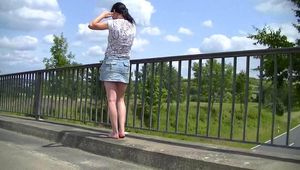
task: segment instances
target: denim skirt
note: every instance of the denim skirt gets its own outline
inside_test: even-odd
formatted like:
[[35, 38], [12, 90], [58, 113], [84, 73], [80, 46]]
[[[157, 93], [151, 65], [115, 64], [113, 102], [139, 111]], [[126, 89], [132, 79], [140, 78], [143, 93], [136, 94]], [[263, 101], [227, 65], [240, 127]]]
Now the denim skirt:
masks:
[[108, 56], [110, 57], [105, 57], [100, 68], [100, 80], [103, 81], [116, 82], [120, 82], [128, 84], [129, 82], [130, 62], [128, 58], [120, 57]]

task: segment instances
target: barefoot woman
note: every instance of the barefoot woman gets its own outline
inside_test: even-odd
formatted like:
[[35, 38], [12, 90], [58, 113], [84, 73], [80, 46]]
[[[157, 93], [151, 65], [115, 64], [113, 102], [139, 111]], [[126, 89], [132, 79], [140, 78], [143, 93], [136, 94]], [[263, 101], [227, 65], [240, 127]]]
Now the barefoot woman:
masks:
[[[127, 7], [123, 3], [117, 2], [112, 7], [111, 12], [104, 12], [97, 17], [89, 24], [89, 28], [95, 30], [109, 30], [108, 41], [108, 45], [105, 53], [105, 57], [100, 69], [100, 80], [104, 82], [108, 103], [108, 108], [112, 129], [111, 137], [116, 139], [125, 137], [126, 106], [125, 107], [124, 97], [128, 82], [129, 82], [130, 53], [136, 32], [135, 22], [129, 13]], [[110, 18], [111, 16], [112, 20], [105, 21], [104, 18]]]

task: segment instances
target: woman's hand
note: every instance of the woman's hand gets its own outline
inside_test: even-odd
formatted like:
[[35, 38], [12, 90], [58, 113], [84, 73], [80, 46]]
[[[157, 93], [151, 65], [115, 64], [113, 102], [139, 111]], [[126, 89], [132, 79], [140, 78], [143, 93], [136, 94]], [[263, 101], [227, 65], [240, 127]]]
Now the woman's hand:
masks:
[[104, 17], [102, 18], [107, 18], [112, 17], [113, 13], [111, 12], [105, 11], [100, 14], [100, 16]]

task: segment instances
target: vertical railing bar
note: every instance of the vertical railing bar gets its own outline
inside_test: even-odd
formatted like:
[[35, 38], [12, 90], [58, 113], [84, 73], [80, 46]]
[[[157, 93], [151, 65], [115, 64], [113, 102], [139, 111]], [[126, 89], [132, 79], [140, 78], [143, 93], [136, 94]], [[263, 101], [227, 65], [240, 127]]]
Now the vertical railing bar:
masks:
[[291, 116], [292, 100], [292, 91], [293, 85], [292, 87], [293, 76], [292, 72], [293, 66], [292, 58], [292, 54], [289, 54], [288, 57], [289, 61], [288, 74], [288, 106], [287, 110], [288, 114], [287, 119], [287, 123], [286, 140], [286, 144], [284, 145], [289, 146], [290, 127], [291, 121]]
[[171, 84], [172, 76], [171, 78], [172, 72], [172, 61], [169, 61], [169, 67], [168, 82], [168, 87], [167, 91], [168, 89], [167, 100], [167, 108], [166, 123], [166, 127], [165, 131], [168, 132], [169, 124], [170, 107], [170, 101], [171, 103], [170, 98], [171, 88]]
[[235, 107], [235, 103], [236, 87], [236, 78], [237, 62], [237, 57], [232, 58], [234, 59], [233, 66], [233, 76], [232, 91], [232, 102], [231, 117], [231, 121], [230, 134], [230, 138], [232, 141], [233, 137], [233, 131], [234, 123]]
[[44, 74], [43, 85], [42, 92], [43, 90], [42, 100], [43, 98], [43, 105], [42, 103], [43, 107], [42, 114], [45, 116], [47, 116], [47, 110], [46, 110], [48, 98], [47, 97], [47, 87], [48, 83], [47, 82], [48, 77], [48, 73], [49, 72], [45, 71], [42, 73]]
[[189, 133], [188, 132], [188, 122], [189, 116], [190, 100], [190, 96], [191, 80], [191, 65], [192, 61], [190, 60], [188, 60], [188, 80], [187, 89], [186, 110], [185, 125], [185, 134]]
[[75, 107], [74, 105], [75, 109], [74, 114], [75, 112], [74, 117], [75, 117], [74, 120], [79, 120], [76, 118], [80, 115], [77, 115], [78, 111], [77, 105], [78, 101], [78, 95], [79, 89], [81, 89], [79, 86], [80, 81], [79, 78], [80, 69], [76, 69], [76, 81], [75, 82], [77, 87], [75, 97]]
[[250, 56], [247, 56], [246, 59], [246, 82], [245, 87], [246, 85], [245, 89], [244, 110], [243, 127], [243, 141], [247, 140], [246, 139], [246, 129], [247, 125], [248, 109], [248, 104], [249, 88], [249, 78], [250, 62]]
[[154, 76], [155, 72], [155, 63], [152, 63], [151, 74], [151, 80], [150, 85], [151, 83], [150, 102], [150, 117], [149, 124], [149, 128], [152, 129], [152, 122], [153, 106], [153, 98], [154, 88], [155, 74]]
[[[57, 107], [57, 98], [58, 92], [55, 90], [55, 94], [54, 99], [55, 100], [54, 105], [54, 114], [56, 118], [59, 118], [59, 111]], [[59, 71], [55, 71], [55, 76], [54, 74], [55, 82], [55, 89], [57, 89], [59, 92], [60, 87], [59, 84]]]
[[68, 101], [67, 104], [65, 104], [66, 100], [65, 98], [68, 97], [68, 85], [66, 85], [68, 81], [67, 76], [68, 69], [63, 69], [64, 76], [63, 79], [63, 92], [62, 101], [63, 99], [62, 105], [63, 111], [62, 109], [63, 117], [64, 119], [68, 119], [68, 113], [67, 115], [68, 107]]
[[176, 122], [175, 133], [179, 132], [178, 131], [179, 114], [180, 103], [181, 97], [180, 98], [181, 94], [181, 72], [182, 62], [180, 59], [178, 62], [178, 70], [177, 85], [177, 94], [176, 109]]
[[220, 100], [219, 111], [218, 120], [218, 137], [219, 139], [221, 135], [222, 121], [223, 105], [223, 97], [224, 93], [225, 81], [224, 83], [225, 79], [225, 59], [223, 56], [221, 63], [221, 81]]
[[198, 63], [198, 67], [197, 74], [198, 72], [197, 81], [198, 88], [197, 91], [197, 108], [196, 115], [197, 113], [196, 118], [197, 116], [196, 125], [195, 134], [198, 135], [199, 131], [199, 127], [200, 111], [200, 99], [201, 101], [200, 97], [202, 92], [201, 93], [202, 79], [202, 59], [199, 59]]
[[256, 142], [259, 142], [260, 127], [261, 123], [261, 115], [263, 95], [263, 77], [264, 61], [264, 57], [262, 56], [260, 56], [260, 60], [259, 73], [259, 99], [258, 114], [257, 127], [256, 138]]
[[83, 90], [84, 89], [83, 86], [84, 72], [84, 68], [82, 68], [81, 71], [81, 81], [80, 79], [81, 83], [81, 87], [80, 90], [81, 88], [80, 93], [80, 99], [79, 103], [80, 101], [79, 105], [81, 106], [79, 106], [80, 108], [79, 121], [82, 121], [83, 119], [83, 117], [82, 108], [83, 110], [82, 105]]
[[91, 85], [89, 86], [90, 88], [90, 114], [89, 121], [92, 122], [93, 122], [93, 105], [92, 107], [93, 98], [94, 92], [93, 94], [93, 89], [95, 89], [94, 76], [94, 71], [95, 73], [94, 68], [93, 66], [91, 69], [91, 82], [90, 80]]
[[[52, 117], [55, 117], [56, 113], [56, 92], [57, 91], [53, 90], [57, 88], [56, 77], [56, 73], [57, 75], [56, 71], [52, 71], [51, 75], [52, 75], [51, 81], [52, 81], [51, 97], [51, 104], [50, 108], [51, 108], [50, 112]], [[54, 105], [53, 103], [54, 101]]]
[[212, 109], [211, 106], [212, 89], [212, 85], [213, 69], [213, 64], [214, 60], [212, 59], [210, 59], [209, 62], [210, 62], [209, 75], [209, 81], [208, 96], [208, 103], [207, 118], [206, 134], [206, 137], [210, 136], [209, 135], [210, 130], [210, 126], [211, 110]]
[[96, 92], [95, 97], [95, 122], [98, 123], [99, 123], [98, 110], [98, 98], [100, 86], [99, 83], [99, 77], [98, 79], [99, 73], [99, 67], [96, 67], [96, 71], [95, 76], [96, 74], [95, 81], [95, 91], [96, 89], [95, 94]]
[[160, 62], [160, 74], [159, 78], [160, 76], [159, 91], [159, 99], [158, 106], [157, 121], [157, 130], [161, 129], [160, 128], [160, 122], [161, 106], [162, 90], [162, 88], [163, 80], [162, 82], [163, 76], [163, 72], [162, 74], [163, 70], [163, 62]]
[[9, 100], [10, 98], [9, 103], [9, 109], [8, 109], [11, 113], [12, 109], [13, 105], [12, 107], [13, 96], [13, 92], [12, 88], [13, 80], [13, 75], [10, 75], [9, 91], [9, 97], [10, 95]]
[[63, 118], [63, 112], [61, 110], [61, 98], [63, 87], [63, 70], [61, 70], [60, 69], [58, 78], [59, 82], [59, 87], [58, 92], [59, 90], [58, 105], [58, 117], [59, 119]]
[[88, 84], [89, 80], [89, 68], [86, 68], [85, 85], [85, 100], [84, 107], [85, 107], [84, 111], [83, 122], [86, 123], [86, 119], [88, 115], [87, 110], [87, 104], [88, 96], [88, 92], [89, 84], [88, 86], [89, 82]]
[[144, 121], [145, 107], [145, 93], [146, 81], [147, 67], [147, 63], [144, 63], [143, 70], [143, 81], [142, 96], [142, 104], [141, 119], [140, 126], [142, 129]]
[[47, 85], [47, 89], [46, 87], [47, 91], [47, 100], [45, 112], [47, 114], [45, 114], [47, 117], [50, 116], [50, 105], [51, 99], [50, 101], [51, 91], [51, 83], [50, 79], [51, 77], [51, 73], [50, 71], [46, 71], [47, 75], [46, 83]]
[[55, 84], [56, 84], [54, 81], [54, 71], [51, 71], [50, 74], [49, 80], [51, 83], [52, 84], [51, 89], [51, 98], [50, 102], [51, 100], [50, 107], [50, 113], [51, 117], [55, 117], [54, 113], [53, 104], [53, 98], [55, 94], [53, 90], [55, 88]]
[[15, 85], [16, 83], [15, 82], [16, 80], [15, 75], [12, 75], [12, 79], [11, 90], [12, 100], [11, 105], [11, 109], [9, 109], [13, 112], [15, 112], [15, 104], [16, 106], [15, 99], [15, 93], [16, 95]]
[[35, 93], [34, 95], [34, 90], [36, 87], [35, 86], [35, 82], [34, 84], [35, 80], [34, 73], [29, 74], [31, 75], [31, 85], [32, 83], [31, 87], [31, 91], [30, 106], [30, 112], [31, 116], [34, 111], [33, 109], [34, 107], [33, 108], [34, 105], [34, 97]]
[[75, 78], [75, 69], [71, 69], [70, 72], [71, 72], [70, 75], [71, 73], [70, 78], [70, 86], [71, 90], [70, 99], [71, 100], [70, 107], [70, 117], [69, 115], [70, 120], [73, 120], [73, 113], [74, 115], [73, 108], [73, 103], [75, 90], [72, 88], [74, 88]]
[[65, 92], [66, 98], [66, 119], [70, 119], [69, 112], [69, 100], [70, 90], [71, 92], [70, 88], [73, 86], [70, 86], [70, 81], [71, 73], [70, 75], [71, 70], [67, 68], [66, 71], [66, 75], [65, 80], [66, 78], [66, 85], [67, 83]]
[[138, 85], [138, 76], [139, 68], [139, 64], [136, 64], [135, 77], [135, 82], [134, 97], [134, 107], [133, 122], [133, 127], [135, 127], [137, 110], [137, 101]]
[[270, 141], [272, 145], [274, 141], [274, 136], [275, 120], [275, 115], [277, 111], [276, 109], [277, 103], [277, 57], [275, 54], [273, 57], [274, 65], [273, 82], [274, 80], [273, 89], [273, 102], [272, 119], [271, 139]]
[[127, 105], [126, 110], [126, 121], [125, 125], [127, 128], [128, 124], [128, 119], [130, 104], [131, 91], [131, 87], [132, 79], [131, 81], [132, 73], [132, 65], [130, 62], [129, 75], [129, 82], [127, 90], [127, 102], [126, 107]]
[[125, 125], [127, 128], [128, 124], [128, 119], [130, 104], [130, 95], [131, 97], [130, 93], [131, 89], [131, 85], [132, 81], [131, 82], [132, 70], [132, 65], [130, 62], [129, 73], [129, 79], [128, 86], [126, 94], [127, 95], [127, 99], [126, 104], [127, 102], [126, 107], [126, 118]]
[[19, 74], [16, 74], [16, 103], [15, 110], [16, 108], [15, 112], [18, 113], [19, 113], [20, 102], [19, 104], [20, 101], [19, 100], [19, 93], [20, 95], [19, 90]]

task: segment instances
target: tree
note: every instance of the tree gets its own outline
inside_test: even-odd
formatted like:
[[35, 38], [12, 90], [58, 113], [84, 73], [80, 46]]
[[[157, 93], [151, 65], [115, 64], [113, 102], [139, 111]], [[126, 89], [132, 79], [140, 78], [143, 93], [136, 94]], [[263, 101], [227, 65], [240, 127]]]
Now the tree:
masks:
[[68, 53], [68, 45], [66, 37], [65, 39], [62, 32], [60, 36], [54, 35], [53, 43], [54, 41], [54, 43], [50, 50], [52, 56], [50, 59], [46, 58], [44, 58], [43, 62], [44, 62], [46, 69], [57, 68], [65, 66], [75, 65], [79, 65], [75, 62], [70, 61], [75, 58], [74, 54], [71, 53], [73, 52]]
[[[285, 88], [288, 88], [287, 83], [288, 78], [289, 58], [287, 55], [278, 55], [274, 56], [266, 55], [264, 58], [264, 65], [263, 69], [264, 73], [264, 78], [265, 78], [273, 83], [274, 75], [276, 75], [277, 79], [277, 86], [280, 91], [281, 92], [285, 91]], [[288, 41], [287, 36], [281, 34], [281, 29], [277, 30], [278, 31], [273, 30], [269, 27], [266, 26], [262, 29], [255, 28], [258, 34], [251, 34], [247, 37], [257, 41], [254, 45], [259, 44], [267, 46], [270, 48], [293, 47], [299, 44], [299, 38], [296, 43], [296, 44]], [[300, 66], [300, 60], [299, 56], [292, 55], [292, 70], [293, 75], [292, 79], [293, 83], [293, 92], [292, 92], [295, 103], [300, 103], [300, 69], [299, 64]], [[281, 108], [284, 104], [286, 107], [288, 102], [287, 97], [287, 93], [279, 93], [276, 100], [278, 104], [279, 104]], [[295, 16], [299, 18], [300, 17], [300, 13], [299, 9], [300, 5], [300, 0], [290, 0], [299, 8], [294, 10], [296, 14]], [[275, 61], [274, 57], [276, 57], [277, 63], [277, 73], [274, 74], [274, 61]], [[298, 24], [294, 24], [295, 28], [297, 28], [300, 33], [299, 26], [300, 19], [298, 19]], [[282, 111], [278, 114], [283, 114], [283, 109], [276, 109]]]

